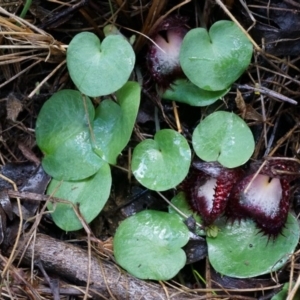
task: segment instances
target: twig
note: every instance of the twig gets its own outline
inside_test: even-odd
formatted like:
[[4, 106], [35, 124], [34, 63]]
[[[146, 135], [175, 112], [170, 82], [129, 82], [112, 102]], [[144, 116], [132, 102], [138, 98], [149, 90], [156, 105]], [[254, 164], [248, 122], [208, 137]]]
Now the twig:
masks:
[[237, 84], [234, 85], [239, 89], [252, 90], [252, 91], [260, 93], [277, 99], [282, 101], [287, 102], [291, 104], [296, 105], [298, 104], [298, 102], [292, 99], [281, 94], [264, 87], [256, 87], [250, 86], [246, 84], [243, 85]]
[[[118, 299], [124, 299], [124, 295], [128, 295], [127, 299], [136, 300], [140, 299], [155, 300], [159, 299], [158, 295], [162, 295], [165, 300], [165, 293], [161, 286], [152, 282], [137, 279], [127, 273], [123, 272], [113, 263], [102, 259], [95, 255], [91, 255], [91, 268], [90, 279], [93, 284], [90, 288], [89, 293], [93, 295], [93, 299], [112, 299], [111, 295]], [[86, 266], [88, 265], [88, 252], [85, 250], [68, 243], [55, 239], [43, 234], [37, 234], [36, 243], [31, 242], [25, 252], [23, 262], [29, 265], [32, 258], [32, 250], [34, 247], [36, 258], [40, 258], [46, 271], [58, 274], [59, 276], [67, 278], [72, 282], [78, 282], [87, 283], [88, 273]], [[168, 293], [172, 300], [189, 300], [200, 299], [194, 294], [189, 294], [187, 291], [168, 288]], [[108, 279], [104, 279], [103, 275], [105, 273]], [[108, 292], [107, 287], [111, 290], [111, 294]], [[25, 236], [21, 241], [24, 244]]]
[[53, 71], [41, 81], [29, 95], [28, 97], [29, 99], [32, 98], [35, 94], [49, 78], [53, 76], [60, 67], [64, 64], [65, 64], [66, 60], [63, 60], [59, 65], [55, 67]]
[[[156, 193], [169, 205], [180, 215], [186, 219], [188, 219], [189, 216], [188, 216], [179, 209], [165, 197], [162, 193], [158, 192]], [[196, 224], [200, 229], [204, 230], [203, 224], [202, 226], [200, 223], [196, 222]]]
[[29, 66], [24, 69], [20, 72], [13, 76], [9, 79], [5, 81], [5, 82], [0, 85], [0, 89], [4, 86], [10, 82], [14, 80], [21, 75], [26, 72], [34, 66], [41, 62], [42, 60], [40, 59], [33, 63]]
[[182, 129], [179, 117], [178, 110], [176, 104], [176, 102], [174, 101], [172, 101], [173, 110], [175, 118], [177, 129], [179, 133], [182, 133]]
[[60, 300], [59, 291], [59, 286], [58, 281], [56, 278], [54, 281], [50, 279], [47, 273], [44, 268], [42, 263], [40, 259], [39, 258], [36, 264], [46, 280], [49, 285], [50, 286], [53, 297], [54, 300]]
[[[15, 256], [16, 251], [20, 238], [22, 230], [23, 222], [23, 218], [20, 199], [19, 197], [16, 197], [17, 201], [19, 216], [19, 227], [14, 245], [9, 258], [1, 274], [1, 277], [4, 278], [5, 274], [15, 258], [14, 256]], [[10, 183], [13, 187], [16, 192], [17, 190], [17, 186], [15, 182], [5, 176], [1, 174], [0, 173], [0, 177], [4, 180]]]
[[294, 297], [297, 291], [300, 286], [300, 274], [299, 274], [296, 282], [293, 288], [289, 294], [287, 298], [287, 300], [291, 300], [295, 299]]

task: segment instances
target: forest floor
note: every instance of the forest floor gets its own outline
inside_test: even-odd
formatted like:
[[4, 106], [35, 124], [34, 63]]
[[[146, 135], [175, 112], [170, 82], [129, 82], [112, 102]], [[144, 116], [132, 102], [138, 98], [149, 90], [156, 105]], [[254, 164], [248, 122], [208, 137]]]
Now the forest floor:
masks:
[[[1, 171], [0, 186], [1, 296], [5, 299], [153, 299], [294, 299], [300, 280], [298, 260], [299, 252], [297, 247], [283, 268], [276, 272], [256, 277], [240, 279], [220, 275], [212, 267], [206, 254], [208, 246], [202, 243], [202, 259], [184, 267], [173, 280], [156, 282], [137, 279], [121, 269], [115, 261], [113, 254], [113, 238], [120, 221], [146, 208], [161, 210], [166, 210], [167, 205], [158, 193], [149, 191], [128, 175], [131, 148], [144, 138], [155, 135], [157, 123], [163, 128], [171, 128], [182, 132], [189, 141], [199, 120], [214, 110], [232, 111], [241, 116], [251, 129], [255, 138], [255, 149], [251, 159], [255, 162], [274, 156], [298, 161], [300, 149], [299, 125], [300, 73], [300, 6], [296, 1], [234, 0], [217, 1], [135, 0], [122, 1], [118, 0], [34, 1], [0, 1], [0, 157]], [[131, 139], [112, 171], [112, 189], [108, 202], [99, 216], [82, 230], [66, 233], [55, 225], [47, 209], [48, 196], [44, 194], [51, 178], [40, 167], [43, 155], [36, 143], [35, 128], [37, 117], [44, 103], [56, 92], [63, 89], [74, 89], [66, 64], [66, 54], [69, 43], [76, 34], [86, 31], [93, 32], [102, 40], [104, 27], [112, 23], [128, 38], [134, 36], [133, 48], [136, 56], [136, 64], [132, 78], [142, 84], [141, 104]], [[217, 105], [205, 107], [194, 107], [178, 103], [175, 108], [173, 102], [161, 100], [147, 66], [145, 58], [150, 41], [159, 23], [170, 15], [179, 15], [186, 18], [186, 28], [209, 27], [218, 20], [232, 20], [244, 28], [252, 42], [254, 51], [250, 66]], [[296, 177], [291, 186], [290, 210], [296, 217], [300, 211], [299, 181]], [[282, 288], [285, 283], [290, 283], [288, 290], [281, 298], [273, 298]], [[175, 191], [166, 191], [163, 196], [171, 199]], [[94, 100], [94, 104], [101, 101], [99, 97]]]

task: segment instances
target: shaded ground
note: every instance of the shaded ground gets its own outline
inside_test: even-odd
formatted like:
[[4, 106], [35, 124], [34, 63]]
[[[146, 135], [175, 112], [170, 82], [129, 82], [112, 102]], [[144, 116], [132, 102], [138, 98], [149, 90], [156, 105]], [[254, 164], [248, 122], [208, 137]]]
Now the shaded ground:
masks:
[[[135, 146], [142, 135], [152, 135], [155, 131], [155, 109], [162, 128], [177, 128], [175, 115], [172, 104], [159, 100], [145, 64], [146, 39], [135, 31], [150, 36], [157, 23], [170, 13], [177, 13], [188, 17], [188, 27], [209, 26], [217, 20], [229, 18], [222, 8], [212, 1], [195, 2], [185, 1], [89, 1], [69, 1], [64, 4], [47, 1], [33, 1], [24, 21], [17, 17], [23, 9], [22, 1], [11, 1], [10, 6], [3, 0], [0, 10], [1, 45], [0, 104], [0, 159], [2, 167], [2, 174], [16, 183], [16, 188], [3, 177], [0, 190], [9, 189], [8, 196], [1, 195], [1, 246], [2, 297], [22, 299], [59, 298], [79, 299], [89, 295], [102, 299], [146, 299], [206, 299], [269, 299], [290, 279], [297, 281], [298, 251], [283, 270], [271, 276], [242, 280], [221, 277], [211, 269], [207, 260], [203, 259], [192, 266], [201, 273], [205, 283], [201, 282], [194, 275], [188, 265], [174, 281], [159, 284], [137, 280], [121, 271], [114, 263], [112, 252], [112, 238], [119, 221], [136, 212], [146, 208], [165, 209], [166, 205], [159, 196], [143, 189], [132, 178], [128, 180], [127, 173], [118, 168], [113, 169], [113, 190], [109, 201], [101, 215], [85, 230], [69, 234], [60, 231], [53, 223], [45, 208], [47, 198], [44, 194], [49, 178], [43, 174], [39, 177], [41, 170], [37, 167], [42, 156], [35, 143], [34, 131], [36, 118], [43, 103], [55, 92], [63, 88], [74, 88], [65, 65], [66, 46], [75, 34], [82, 31], [93, 31], [102, 38], [102, 27], [113, 22], [126, 36], [137, 35], [134, 47], [137, 57], [137, 66], [133, 75], [143, 81], [142, 103], [132, 139], [129, 146]], [[299, 158], [299, 111], [298, 100], [300, 95], [299, 62], [300, 44], [297, 39], [300, 31], [299, 5], [291, 1], [248, 1], [247, 8], [238, 1], [225, 1], [228, 8], [245, 29], [251, 28], [249, 33], [256, 43], [252, 62], [247, 71], [226, 96], [220, 106], [225, 110], [233, 111], [243, 117], [253, 131], [256, 141], [256, 147], [252, 160], [258, 160], [266, 156], [278, 155], [290, 158]], [[204, 108], [193, 108], [182, 104], [177, 106], [183, 132], [189, 140], [198, 120], [210, 113]], [[299, 190], [297, 180], [292, 187], [292, 209], [297, 215], [299, 211]], [[128, 147], [117, 165], [127, 170]], [[36, 187], [30, 190], [28, 178], [36, 178]], [[21, 198], [31, 199], [19, 206]], [[22, 264], [18, 263], [24, 249]], [[34, 196], [20, 193], [35, 192]], [[173, 192], [164, 194], [171, 199]], [[20, 223], [19, 215], [25, 221]], [[90, 283], [90, 289], [85, 288]], [[32, 252], [34, 247], [34, 261]]]

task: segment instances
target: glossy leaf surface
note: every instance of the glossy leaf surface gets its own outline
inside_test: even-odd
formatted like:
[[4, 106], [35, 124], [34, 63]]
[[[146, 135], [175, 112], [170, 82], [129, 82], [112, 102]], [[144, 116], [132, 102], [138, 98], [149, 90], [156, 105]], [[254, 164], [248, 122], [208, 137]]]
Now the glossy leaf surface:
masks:
[[189, 230], [177, 215], [170, 214], [165, 212], [146, 210], [130, 217], [121, 223], [116, 232], [114, 239], [114, 254], [117, 262], [130, 273], [135, 276], [142, 279], [167, 280], [175, 276], [185, 264], [186, 260], [186, 256], [184, 252], [181, 248], [189, 241]]
[[135, 64], [135, 54], [129, 42], [119, 35], [109, 35], [101, 42], [95, 34], [88, 32], [81, 32], [74, 37], [69, 45], [67, 52], [67, 64], [70, 75], [77, 88], [84, 94], [94, 97], [111, 94], [119, 89], [127, 82]]
[[223, 111], [218, 111], [211, 114], [202, 121], [200, 123], [195, 129], [193, 133], [192, 141], [194, 149], [197, 155], [198, 156], [205, 161], [217, 161], [227, 168], [233, 168], [241, 165], [248, 161], [254, 150], [255, 145], [253, 135], [246, 123], [238, 116], [236, 114]]
[[252, 44], [241, 30], [234, 22], [222, 20], [213, 24], [208, 32], [203, 28], [196, 28], [189, 31], [183, 39], [180, 55], [180, 61], [182, 69], [189, 80], [200, 88], [210, 91], [218, 91], [226, 89], [237, 79], [238, 79], [247, 68], [250, 63], [252, 55]]
[[[105, 163], [96, 174], [89, 178], [81, 181], [65, 181], [61, 182], [54, 179], [51, 181], [46, 194], [59, 198], [67, 200], [74, 204], [75, 208], [79, 210], [80, 214], [88, 224], [100, 213], [110, 194], [111, 182], [111, 174], [109, 165]], [[83, 228], [82, 223], [77, 216], [72, 205], [64, 203], [58, 203], [52, 204], [50, 201], [47, 207], [49, 211], [53, 211], [52, 216], [53, 220], [58, 227], [65, 231], [74, 231]]]
[[141, 184], [150, 189], [158, 191], [164, 191], [173, 188], [181, 182], [186, 176], [188, 172], [191, 160], [191, 151], [185, 138], [176, 131], [168, 129], [163, 129], [156, 133], [153, 140], [151, 139], [146, 139], [136, 146], [133, 153], [131, 169], [134, 175]]

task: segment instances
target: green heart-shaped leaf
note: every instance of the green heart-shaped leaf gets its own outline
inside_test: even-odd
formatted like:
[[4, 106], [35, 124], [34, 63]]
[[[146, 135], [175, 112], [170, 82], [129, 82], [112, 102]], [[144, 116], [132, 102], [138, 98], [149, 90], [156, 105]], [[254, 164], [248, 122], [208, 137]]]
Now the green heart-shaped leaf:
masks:
[[[111, 174], [109, 165], [105, 162], [96, 174], [89, 178], [81, 181], [74, 181], [70, 182], [66, 181], [60, 182], [54, 179], [51, 181], [47, 190], [47, 194], [56, 197], [70, 201], [75, 205], [86, 222], [89, 223], [99, 214], [109, 197], [111, 185]], [[50, 211], [54, 211], [51, 215], [56, 225], [65, 231], [74, 231], [83, 228], [83, 225], [75, 213], [72, 205], [64, 203], [58, 203], [54, 204], [50, 202], [47, 207]]]
[[78, 180], [86, 178], [96, 173], [104, 161], [93, 152], [90, 140], [90, 131], [89, 124], [91, 124], [95, 114], [93, 106], [89, 98], [82, 96], [78, 91], [68, 90], [63, 90], [54, 94], [43, 106], [38, 116], [35, 130], [37, 143], [39, 147], [45, 155], [43, 159], [42, 164], [46, 172], [53, 177], [59, 180]]
[[229, 92], [229, 89], [224, 90], [220, 91], [209, 91], [201, 89], [189, 81], [184, 79], [178, 79], [163, 93], [162, 98], [188, 104], [192, 106], [207, 106], [212, 104]]
[[177, 215], [163, 212], [147, 210], [130, 217], [121, 223], [116, 232], [114, 239], [114, 255], [117, 262], [131, 274], [141, 279], [164, 280], [172, 279], [186, 263], [186, 256], [184, 252], [181, 248], [189, 241], [189, 230]]
[[247, 278], [257, 276], [275, 271], [282, 267], [293, 253], [299, 241], [299, 227], [297, 219], [293, 215], [289, 214], [287, 221], [282, 233], [274, 240], [259, 233], [254, 221], [250, 219], [235, 222], [232, 224], [221, 219], [215, 223], [220, 229], [217, 237], [213, 238], [207, 237], [209, 259], [215, 270], [223, 275], [240, 278]]
[[228, 21], [218, 21], [210, 28], [209, 33], [203, 28], [196, 28], [189, 31], [184, 38], [182, 44], [180, 52], [180, 61], [183, 71], [191, 82], [204, 90], [213, 91], [225, 90], [246, 70], [250, 62], [253, 50], [252, 45], [245, 35], [234, 22]]
[[188, 144], [186, 140], [182, 135], [175, 131], [170, 129], [165, 129], [155, 133], [154, 140], [148, 139], [143, 141], [135, 147], [133, 154], [131, 168], [135, 177], [141, 184], [150, 189], [158, 191], [164, 191], [173, 188], [181, 182], [186, 176], [190, 167], [191, 157], [191, 152]]
[[127, 81], [133, 69], [135, 61], [135, 55], [131, 45], [122, 36], [114, 35], [110, 35], [103, 40], [102, 44], [95, 34], [87, 32], [83, 32], [78, 34], [74, 37], [69, 45], [67, 52], [67, 65], [71, 77], [78, 89], [83, 93], [92, 97], [111, 94], [122, 87]]
[[96, 115], [93, 123], [94, 139], [95, 137], [94, 151], [104, 160], [115, 165], [117, 157], [128, 143], [131, 135], [138, 111], [140, 100], [140, 92], [141, 90], [139, 84], [135, 82], [127, 82], [121, 89], [116, 92], [117, 103], [110, 100], [106, 100], [102, 101], [96, 110]]
[[211, 114], [202, 121], [195, 129], [193, 133], [192, 141], [195, 152], [200, 158], [206, 161], [217, 161], [227, 168], [233, 168], [241, 165], [248, 161], [254, 150], [255, 145], [253, 136], [251, 131], [245, 122], [239, 117], [233, 113], [218, 111]]

